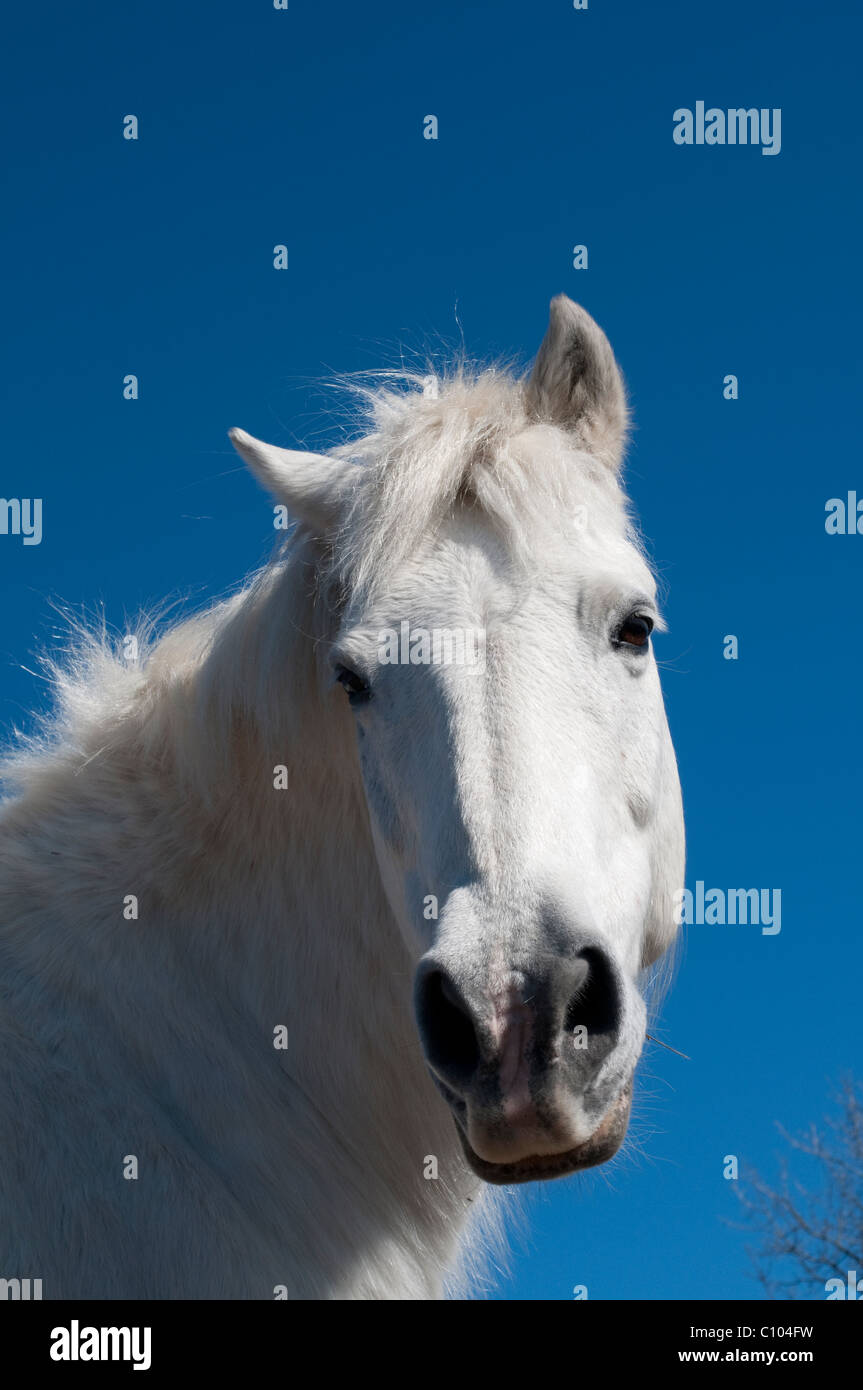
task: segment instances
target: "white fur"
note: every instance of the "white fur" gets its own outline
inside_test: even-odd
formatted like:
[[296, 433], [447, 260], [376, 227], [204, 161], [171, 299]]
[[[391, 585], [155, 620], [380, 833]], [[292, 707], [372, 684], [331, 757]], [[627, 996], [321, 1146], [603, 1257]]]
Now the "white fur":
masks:
[[[418, 956], [435, 941], [469, 958], [478, 941], [501, 954], [524, 933], [537, 892], [550, 880], [610, 943], [632, 991], [624, 1065], [635, 1065], [644, 1030], [634, 981], [674, 936], [671, 898], [683, 875], [679, 791], [653, 656], [639, 673], [598, 653], [596, 634], [615, 595], [654, 586], [629, 524], [616, 472], [624, 422], [622, 394], [606, 418], [596, 402], [578, 403], [579, 430], [566, 420], [553, 372], [526, 385], [502, 373], [459, 374], [430, 390], [379, 388], [371, 393], [376, 420], [370, 435], [315, 465], [237, 434], [236, 445], [302, 523], [283, 554], [234, 598], [169, 630], [129, 664], [97, 633], [55, 672], [59, 705], [42, 739], [19, 743], [6, 768], [18, 794], [3, 807], [0, 846], [0, 1057], [0, 1276], [42, 1278], [45, 1298], [269, 1298], [284, 1284], [291, 1298], [434, 1299], [458, 1256], [468, 1261], [493, 1238], [499, 1207], [465, 1165], [449, 1111], [429, 1080], [410, 1006]], [[369, 714], [364, 785], [352, 713], [331, 675], [335, 655], [373, 662], [373, 634], [405, 617], [428, 626], [484, 623], [493, 652], [485, 675], [395, 668], [376, 726]], [[441, 923], [425, 922], [416, 903], [440, 891]], [[273, 788], [276, 765], [288, 767], [288, 791]], [[125, 1156], [138, 1157], [138, 1180], [123, 1178]], [[140, 902], [137, 922], [122, 916], [128, 894]], [[289, 1028], [288, 1051], [273, 1048], [277, 1026]], [[423, 1176], [427, 1156], [437, 1158], [438, 1179]]]

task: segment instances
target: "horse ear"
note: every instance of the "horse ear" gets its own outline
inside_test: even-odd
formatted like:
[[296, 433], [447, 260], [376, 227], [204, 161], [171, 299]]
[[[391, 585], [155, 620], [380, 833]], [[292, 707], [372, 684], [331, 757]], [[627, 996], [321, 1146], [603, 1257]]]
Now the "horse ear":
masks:
[[583, 308], [561, 293], [551, 301], [549, 325], [527, 385], [528, 406], [536, 416], [576, 433], [588, 449], [617, 471], [621, 461], [628, 419], [624, 384], [610, 345], [603, 331]]
[[321, 530], [327, 530], [338, 524], [343, 516], [346, 500], [354, 485], [358, 469], [356, 464], [329, 456], [290, 450], [264, 443], [238, 429], [232, 429], [229, 434], [232, 444], [264, 487], [298, 519]]

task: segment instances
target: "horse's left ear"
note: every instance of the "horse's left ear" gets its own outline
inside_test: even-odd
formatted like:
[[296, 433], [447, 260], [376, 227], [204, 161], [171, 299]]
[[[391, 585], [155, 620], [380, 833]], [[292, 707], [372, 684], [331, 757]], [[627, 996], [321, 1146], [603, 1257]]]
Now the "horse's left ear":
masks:
[[616, 472], [620, 465], [626, 434], [628, 415], [623, 379], [606, 335], [589, 314], [565, 295], [558, 295], [551, 301], [549, 325], [527, 385], [528, 405], [534, 415], [576, 433], [587, 449], [605, 462]]
[[289, 514], [321, 531], [330, 530], [342, 520], [348, 497], [356, 481], [358, 466], [354, 463], [329, 456], [290, 450], [264, 443], [238, 429], [232, 429], [229, 434], [232, 444], [264, 487], [281, 503], [287, 506]]

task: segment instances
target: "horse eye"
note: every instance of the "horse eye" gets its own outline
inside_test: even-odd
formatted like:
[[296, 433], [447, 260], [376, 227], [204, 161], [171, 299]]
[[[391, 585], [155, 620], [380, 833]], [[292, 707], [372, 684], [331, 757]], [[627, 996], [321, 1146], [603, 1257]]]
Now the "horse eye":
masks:
[[616, 639], [618, 644], [641, 648], [646, 647], [654, 625], [653, 620], [649, 617], [638, 614], [631, 614], [624, 621], [617, 630]]
[[335, 677], [337, 681], [346, 691], [352, 705], [363, 703], [370, 698], [371, 691], [368, 683], [359, 675], [344, 666], [340, 665], [335, 668]]

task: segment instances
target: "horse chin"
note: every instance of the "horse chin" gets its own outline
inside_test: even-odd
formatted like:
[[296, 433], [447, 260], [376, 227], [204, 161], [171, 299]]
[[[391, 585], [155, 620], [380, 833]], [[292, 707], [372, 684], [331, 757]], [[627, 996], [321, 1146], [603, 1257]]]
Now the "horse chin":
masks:
[[614, 1156], [620, 1148], [627, 1131], [632, 1099], [632, 1082], [630, 1081], [621, 1093], [598, 1128], [590, 1138], [574, 1148], [562, 1153], [529, 1156], [512, 1163], [493, 1163], [481, 1158], [475, 1153], [459, 1120], [455, 1117], [455, 1123], [466, 1159], [473, 1172], [484, 1181], [497, 1186], [548, 1180], [569, 1175], [578, 1171], [602, 1164]]

